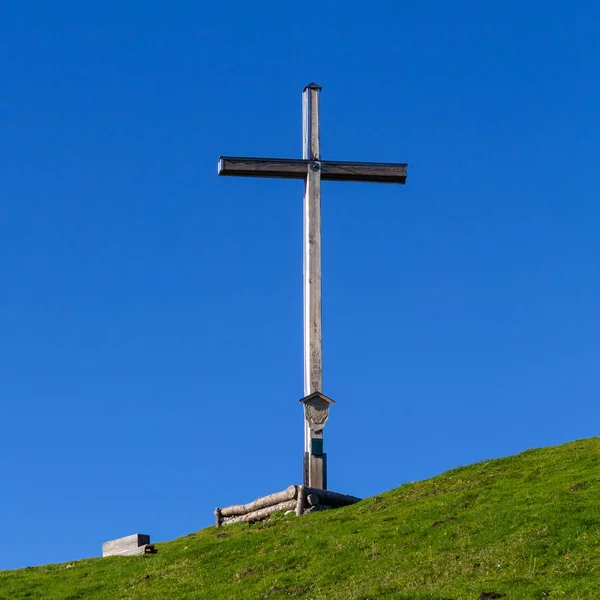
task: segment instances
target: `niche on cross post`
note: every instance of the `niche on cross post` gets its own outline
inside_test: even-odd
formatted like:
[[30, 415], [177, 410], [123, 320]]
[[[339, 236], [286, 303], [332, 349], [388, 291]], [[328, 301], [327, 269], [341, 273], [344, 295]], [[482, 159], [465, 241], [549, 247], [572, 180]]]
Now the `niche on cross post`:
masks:
[[299, 402], [304, 403], [306, 430], [305, 451], [303, 459], [303, 482], [306, 487], [327, 490], [327, 456], [324, 451], [323, 438], [323, 431], [328, 418], [330, 404], [335, 403], [332, 399], [317, 391], [303, 398]]

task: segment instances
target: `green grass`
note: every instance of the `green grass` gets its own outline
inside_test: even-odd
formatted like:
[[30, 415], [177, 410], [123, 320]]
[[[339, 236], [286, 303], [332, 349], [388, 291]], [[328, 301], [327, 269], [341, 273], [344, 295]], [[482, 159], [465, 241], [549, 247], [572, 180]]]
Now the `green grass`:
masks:
[[210, 600], [293, 599], [477, 600], [483, 591], [504, 594], [507, 600], [561, 598], [573, 600], [600, 599], [600, 438], [593, 438], [455, 469], [426, 481], [406, 485], [346, 508], [299, 517], [278, 515], [267, 523], [206, 529], [171, 542], [157, 544], [157, 555], [80, 560], [74, 563], [0, 572], [0, 600], [43, 598], [66, 600], [127, 599]]

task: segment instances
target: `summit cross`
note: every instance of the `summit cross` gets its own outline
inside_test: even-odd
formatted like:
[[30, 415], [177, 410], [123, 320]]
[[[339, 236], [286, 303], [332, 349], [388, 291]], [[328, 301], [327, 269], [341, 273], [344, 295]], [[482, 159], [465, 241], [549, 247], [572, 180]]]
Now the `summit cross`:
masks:
[[323, 429], [328, 416], [329, 404], [334, 402], [323, 394], [321, 284], [321, 180], [356, 181], [405, 184], [407, 175], [407, 163], [382, 163], [326, 161], [321, 159], [320, 140], [319, 96], [322, 88], [313, 82], [303, 89], [303, 159], [252, 158], [220, 156], [218, 164], [218, 175], [234, 176], [299, 179], [305, 180], [303, 232], [304, 328], [304, 399], [304, 441], [303, 482], [305, 486], [327, 490], [327, 472], [326, 455], [323, 451]]

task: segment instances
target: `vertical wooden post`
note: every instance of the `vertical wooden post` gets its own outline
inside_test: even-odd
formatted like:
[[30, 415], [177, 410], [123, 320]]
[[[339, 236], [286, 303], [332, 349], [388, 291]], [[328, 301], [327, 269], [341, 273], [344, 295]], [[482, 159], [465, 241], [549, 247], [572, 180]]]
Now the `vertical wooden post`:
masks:
[[307, 396], [316, 391], [322, 391], [321, 282], [321, 201], [320, 186], [321, 181], [320, 162], [319, 95], [321, 88], [315, 84], [310, 84], [303, 90], [303, 159], [313, 161], [308, 166], [305, 186], [304, 207], [304, 328], [304, 395]]
[[304, 513], [306, 502], [306, 496], [305, 489], [306, 489], [304, 485], [298, 487], [297, 499], [296, 510], [296, 516], [300, 516]]
[[[322, 88], [312, 82], [303, 89], [303, 159], [310, 161], [307, 168], [304, 201], [304, 233], [303, 237], [304, 257], [304, 377], [304, 392], [305, 396], [322, 391], [322, 323], [321, 300], [321, 181], [319, 111], [319, 95]], [[305, 414], [304, 438], [305, 442], [304, 467], [304, 485], [321, 488], [326, 478], [323, 474], [323, 459], [312, 454], [311, 432]]]
[[220, 508], [216, 507], [214, 511], [215, 521], [215, 527], [217, 528], [221, 527], [221, 526], [223, 519]]
[[325, 474], [326, 458], [325, 454], [319, 455], [309, 454], [309, 481], [312, 487], [316, 489], [326, 489], [326, 472]]

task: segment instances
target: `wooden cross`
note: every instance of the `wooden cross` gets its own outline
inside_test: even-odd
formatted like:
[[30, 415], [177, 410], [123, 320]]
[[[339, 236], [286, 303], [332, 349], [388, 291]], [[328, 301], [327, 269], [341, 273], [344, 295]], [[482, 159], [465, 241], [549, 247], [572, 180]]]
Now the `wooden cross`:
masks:
[[322, 88], [313, 82], [303, 89], [303, 159], [220, 157], [218, 167], [218, 175], [297, 179], [305, 180], [303, 241], [304, 273], [304, 392], [305, 444], [303, 478], [304, 485], [314, 488], [327, 489], [326, 455], [323, 451], [323, 429], [328, 416], [329, 404], [333, 402], [322, 393], [322, 329], [321, 306], [321, 180], [375, 182], [404, 184], [407, 176], [407, 164], [327, 161], [321, 160], [320, 146], [319, 95]]

